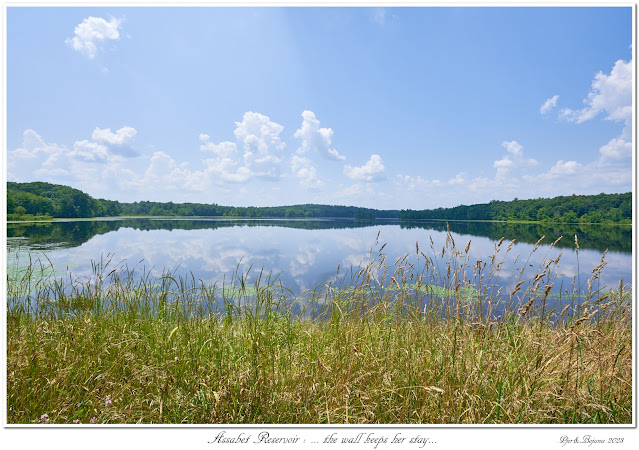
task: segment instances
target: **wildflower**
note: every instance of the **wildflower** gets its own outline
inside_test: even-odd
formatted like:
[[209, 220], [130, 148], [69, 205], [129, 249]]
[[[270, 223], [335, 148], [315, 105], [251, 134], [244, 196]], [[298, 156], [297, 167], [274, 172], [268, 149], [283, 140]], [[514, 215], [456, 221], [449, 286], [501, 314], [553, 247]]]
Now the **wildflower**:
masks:
[[178, 356], [175, 356], [174, 360], [177, 362], [179, 360]]
[[112, 402], [111, 400], [107, 398], [105, 401], [105, 407], [107, 407], [111, 406]]
[[76, 424], [80, 422], [79, 419], [74, 419], [73, 422], [74, 423]]
[[48, 414], [44, 413], [46, 414], [41, 415], [40, 422], [47, 423], [49, 423], [49, 418]]
[[97, 423], [97, 417], [93, 416], [95, 417], [93, 417], [90, 419], [90, 423], [93, 424]]

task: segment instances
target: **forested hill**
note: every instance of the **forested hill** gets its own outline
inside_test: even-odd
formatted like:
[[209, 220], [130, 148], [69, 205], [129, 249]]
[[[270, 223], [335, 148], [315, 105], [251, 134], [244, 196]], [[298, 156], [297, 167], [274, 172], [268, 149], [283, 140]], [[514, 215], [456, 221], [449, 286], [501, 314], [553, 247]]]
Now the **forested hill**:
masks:
[[425, 220], [429, 219], [523, 221], [559, 222], [574, 223], [604, 223], [608, 222], [621, 223], [632, 223], [632, 193], [616, 194], [602, 194], [595, 195], [579, 195], [563, 196], [547, 199], [538, 199], [505, 201], [492, 201], [486, 204], [463, 205], [452, 208], [440, 208], [428, 210], [401, 210], [401, 220]]
[[21, 183], [7, 182], [7, 213], [9, 219], [22, 219], [37, 216], [65, 218], [85, 218], [111, 216], [211, 216], [269, 218], [302, 218], [325, 217], [365, 219], [384, 218], [399, 218], [400, 210], [379, 210], [347, 206], [317, 205], [313, 204], [273, 207], [234, 207], [215, 204], [156, 202], [145, 201], [128, 203], [94, 198], [79, 190], [65, 186], [41, 182]]
[[85, 218], [105, 216], [112, 216], [120, 214], [119, 203], [111, 201], [93, 198], [84, 192], [67, 186], [51, 184], [44, 182], [35, 182], [25, 183], [7, 182], [7, 213], [10, 219], [12, 215], [19, 216], [29, 215], [38, 216], [47, 216], [65, 218]]

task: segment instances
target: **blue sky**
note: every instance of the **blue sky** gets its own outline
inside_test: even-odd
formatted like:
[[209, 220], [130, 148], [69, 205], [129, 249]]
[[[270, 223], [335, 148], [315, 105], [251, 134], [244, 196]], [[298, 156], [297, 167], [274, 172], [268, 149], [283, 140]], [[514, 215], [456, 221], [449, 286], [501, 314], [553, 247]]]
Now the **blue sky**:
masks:
[[625, 192], [632, 190], [632, 7], [408, 7], [390, 8], [264, 7], [121, 8], [113, 7], [7, 7], [7, 180], [12, 181], [45, 181], [73, 186], [97, 197], [125, 201], [144, 200], [266, 206], [305, 203], [341, 204], [381, 208], [423, 208], [561, 195]]

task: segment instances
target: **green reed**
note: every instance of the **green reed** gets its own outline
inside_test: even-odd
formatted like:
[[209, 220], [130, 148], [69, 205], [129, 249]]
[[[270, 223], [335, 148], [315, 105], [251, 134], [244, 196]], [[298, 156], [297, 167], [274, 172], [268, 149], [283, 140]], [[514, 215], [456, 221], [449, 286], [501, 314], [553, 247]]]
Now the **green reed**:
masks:
[[[542, 423], [632, 423], [632, 302], [630, 290], [621, 282], [614, 290], [598, 286], [604, 257], [583, 287], [576, 281], [558, 297], [553, 290], [560, 258], [543, 260], [533, 273], [527, 273], [528, 261], [515, 271], [507, 293], [495, 283], [514, 244], [500, 241], [488, 261], [469, 259], [470, 242], [460, 249], [449, 232], [443, 248], [415, 249], [415, 253], [388, 262], [378, 240], [360, 267], [337, 268], [335, 277], [310, 291], [297, 296], [270, 273], [237, 270], [218, 284], [209, 285], [199, 279], [169, 271], [155, 277], [143, 265], [116, 264], [110, 254], [93, 264], [90, 278], [54, 277], [50, 262], [31, 261], [22, 269], [9, 269], [7, 297], [7, 407], [9, 423], [389, 423]], [[539, 240], [532, 253], [542, 250]]]

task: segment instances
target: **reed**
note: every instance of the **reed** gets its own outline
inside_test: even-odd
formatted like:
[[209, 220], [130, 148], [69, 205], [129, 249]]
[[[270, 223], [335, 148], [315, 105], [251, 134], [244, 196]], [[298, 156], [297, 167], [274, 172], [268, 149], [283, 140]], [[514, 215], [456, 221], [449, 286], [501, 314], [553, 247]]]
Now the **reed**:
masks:
[[[91, 278], [55, 277], [48, 261], [30, 261], [25, 270], [9, 269], [7, 300], [7, 423], [166, 423], [281, 423], [312, 424], [365, 423], [484, 424], [512, 423], [557, 424], [632, 423], [632, 293], [622, 282], [613, 290], [598, 286], [604, 257], [583, 287], [576, 280], [566, 296], [553, 296], [560, 257], [545, 260], [530, 274], [527, 263], [511, 275], [512, 285], [502, 292], [495, 283], [513, 246], [498, 242], [489, 261], [469, 260], [470, 241], [458, 248], [450, 232], [442, 249], [421, 250], [418, 242], [414, 252], [389, 264], [378, 239], [361, 266], [339, 271], [327, 283], [297, 296], [272, 274], [237, 271], [217, 285], [208, 285], [191, 275], [186, 277], [168, 272], [155, 278], [142, 266], [115, 264], [111, 254], [94, 263]], [[533, 252], [546, 248], [537, 243]]]

